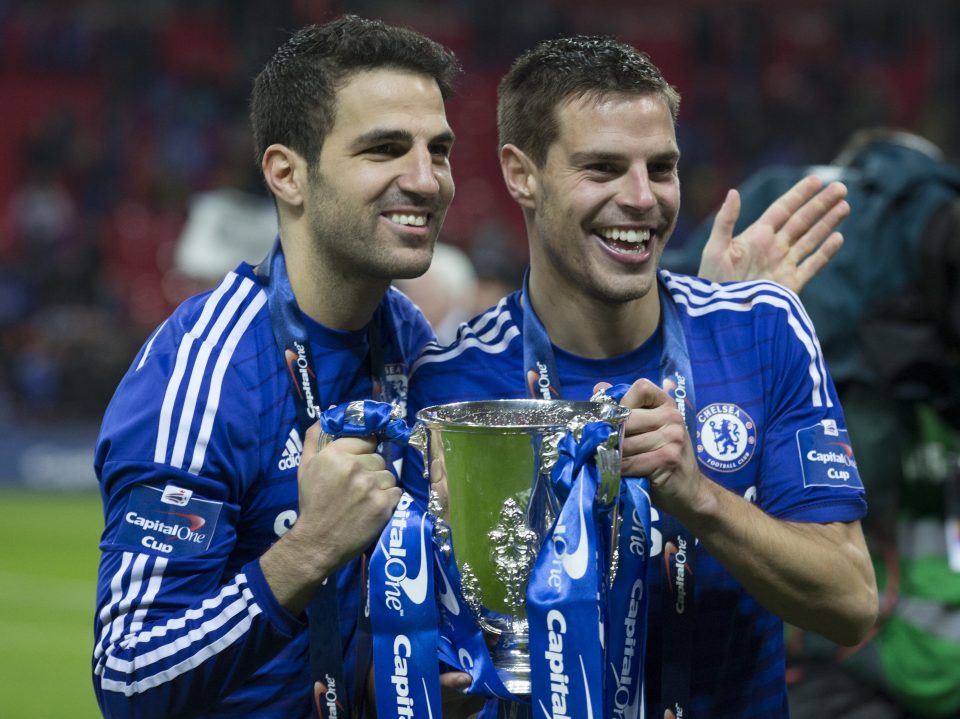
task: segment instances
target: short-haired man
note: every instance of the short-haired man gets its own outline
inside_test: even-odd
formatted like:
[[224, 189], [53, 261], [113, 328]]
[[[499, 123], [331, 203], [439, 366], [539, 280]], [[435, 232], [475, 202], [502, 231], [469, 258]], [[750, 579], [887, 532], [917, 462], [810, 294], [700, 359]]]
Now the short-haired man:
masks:
[[[404, 389], [407, 363], [433, 334], [415, 306], [389, 286], [392, 279], [423, 274], [454, 189], [448, 160], [453, 138], [443, 106], [459, 67], [450, 52], [416, 32], [348, 16], [326, 25], [305, 28], [285, 42], [256, 79], [250, 108], [257, 156], [279, 214], [279, 242], [269, 258], [256, 269], [242, 265], [211, 292], [186, 301], [150, 337], [120, 385], [106, 413], [95, 455], [105, 508], [97, 600], [94, 684], [102, 712], [111, 717], [234, 716], [307, 717], [315, 701], [342, 706], [365, 691], [366, 669], [357, 658], [361, 553], [379, 534], [401, 495], [370, 438], [344, 438], [318, 452], [317, 409]], [[326, 648], [339, 660], [338, 633], [344, 644], [339, 686], [311, 681], [305, 607], [328, 578], [339, 588]]]
[[[866, 508], [836, 396], [808, 318], [793, 293], [770, 282], [717, 284], [658, 270], [658, 261], [675, 225], [680, 199], [675, 121], [680, 97], [646, 56], [611, 39], [578, 37], [545, 41], [518, 59], [500, 84], [498, 111], [501, 165], [507, 188], [525, 215], [531, 260], [525, 288], [465, 325], [450, 347], [428, 346], [413, 367], [409, 409], [462, 400], [540, 397], [545, 373], [550, 397], [589, 399], [599, 382], [631, 384], [623, 403], [633, 408], [623, 446], [625, 476], [648, 476], [654, 505], [652, 578], [646, 681], [649, 716], [738, 717], [787, 715], [781, 620], [817, 631], [845, 644], [856, 644], [874, 623], [878, 593], [859, 522]], [[686, 590], [695, 585], [682, 610], [675, 600], [678, 546], [687, 546]], [[767, 216], [773, 236], [785, 229], [794, 205]], [[846, 211], [841, 202], [825, 212], [827, 218]], [[829, 221], [810, 230], [827, 238]], [[720, 217], [727, 223], [733, 210], [726, 206]]]

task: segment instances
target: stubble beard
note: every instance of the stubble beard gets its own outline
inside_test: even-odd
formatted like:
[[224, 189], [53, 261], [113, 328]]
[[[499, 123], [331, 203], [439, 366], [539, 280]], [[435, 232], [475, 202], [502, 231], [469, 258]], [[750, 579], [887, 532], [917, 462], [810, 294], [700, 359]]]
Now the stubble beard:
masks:
[[409, 258], [378, 235], [386, 230], [379, 226], [379, 214], [367, 208], [360, 212], [346, 212], [340, 207], [334, 189], [321, 178], [311, 201], [308, 223], [313, 256], [318, 264], [341, 276], [361, 276], [372, 280], [389, 282], [395, 279], [407, 279], [418, 277], [426, 272], [432, 259], [436, 235], [429, 240], [429, 245], [421, 251], [411, 249]]

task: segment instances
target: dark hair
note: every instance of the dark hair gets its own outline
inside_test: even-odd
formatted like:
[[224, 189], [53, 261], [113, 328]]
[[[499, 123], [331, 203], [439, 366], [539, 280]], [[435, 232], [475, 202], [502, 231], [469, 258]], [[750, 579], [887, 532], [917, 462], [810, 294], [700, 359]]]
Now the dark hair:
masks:
[[255, 79], [250, 104], [250, 117], [258, 166], [266, 147], [274, 143], [284, 144], [299, 153], [313, 167], [336, 117], [336, 93], [352, 74], [371, 69], [394, 68], [431, 76], [437, 83], [444, 99], [452, 95], [454, 81], [461, 70], [459, 64], [451, 51], [418, 32], [347, 14], [327, 24], [305, 26], [282, 44]]
[[500, 145], [513, 144], [527, 154], [539, 166], [543, 166], [550, 146], [556, 140], [559, 130], [555, 109], [563, 102], [589, 94], [595, 94], [601, 98], [608, 93], [659, 94], [665, 99], [675, 122], [679, 109], [680, 95], [667, 81], [645, 53], [610, 37], [576, 36], [543, 41], [517, 59], [499, 84], [497, 119]]

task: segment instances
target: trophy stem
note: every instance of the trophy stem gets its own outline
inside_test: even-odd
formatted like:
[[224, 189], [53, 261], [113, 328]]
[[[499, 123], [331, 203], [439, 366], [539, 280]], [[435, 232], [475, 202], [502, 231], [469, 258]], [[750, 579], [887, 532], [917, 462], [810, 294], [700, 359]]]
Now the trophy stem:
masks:
[[516, 695], [530, 697], [531, 691], [529, 644], [529, 635], [528, 626], [525, 619], [514, 623], [511, 631], [500, 634], [496, 644], [491, 651], [491, 658], [506, 689]]

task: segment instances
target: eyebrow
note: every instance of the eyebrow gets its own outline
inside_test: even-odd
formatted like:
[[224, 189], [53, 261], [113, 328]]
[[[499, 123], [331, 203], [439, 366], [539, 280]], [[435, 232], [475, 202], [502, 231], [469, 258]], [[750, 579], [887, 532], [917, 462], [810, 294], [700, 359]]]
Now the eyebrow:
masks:
[[[415, 141], [412, 133], [406, 130], [391, 130], [378, 128], [369, 131], [355, 138], [351, 144], [354, 149], [360, 149], [385, 142], [401, 142], [411, 144]], [[452, 145], [455, 139], [454, 132], [447, 130], [430, 139], [430, 143], [442, 142]]]
[[[601, 151], [583, 151], [572, 154], [571, 158], [571, 164], [577, 165], [598, 162], [615, 162], [624, 160], [624, 155], [620, 153]], [[671, 151], [655, 155], [647, 160], [651, 162], [678, 162], [680, 158], [680, 151]]]

